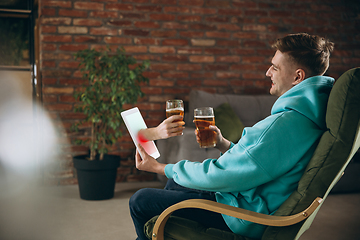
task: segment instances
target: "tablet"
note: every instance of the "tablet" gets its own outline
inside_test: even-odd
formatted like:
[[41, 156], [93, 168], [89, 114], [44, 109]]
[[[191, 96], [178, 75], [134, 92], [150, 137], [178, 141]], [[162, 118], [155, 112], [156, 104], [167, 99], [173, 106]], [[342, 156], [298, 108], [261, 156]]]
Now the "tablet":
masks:
[[149, 155], [156, 159], [160, 156], [160, 154], [154, 142], [155, 141], [140, 141], [139, 138], [138, 131], [142, 129], [146, 129], [147, 127], [141, 114], [138, 108], [136, 107], [131, 109], [121, 112], [121, 115], [127, 128], [134, 143], [137, 148], [139, 142], [141, 145]]

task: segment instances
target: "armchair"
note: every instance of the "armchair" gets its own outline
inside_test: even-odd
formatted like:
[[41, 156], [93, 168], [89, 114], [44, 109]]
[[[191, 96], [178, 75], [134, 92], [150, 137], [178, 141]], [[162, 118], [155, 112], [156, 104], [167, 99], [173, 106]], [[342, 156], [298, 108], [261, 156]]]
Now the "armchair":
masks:
[[272, 216], [260, 214], [214, 202], [210, 203], [205, 200], [187, 200], [174, 205], [165, 210], [162, 214], [149, 220], [145, 226], [145, 232], [149, 238], [154, 240], [171, 239], [208, 239], [252, 240], [235, 234], [211, 228], [204, 228], [195, 222], [170, 215], [174, 211], [181, 208], [201, 208], [221, 213], [268, 226], [261, 239], [265, 240], [298, 239], [310, 226], [326, 197], [342, 175], [348, 164], [360, 146], [360, 68], [354, 68], [343, 74], [335, 83], [329, 97], [326, 116], [327, 131], [322, 136], [312, 158], [299, 182], [298, 187]]

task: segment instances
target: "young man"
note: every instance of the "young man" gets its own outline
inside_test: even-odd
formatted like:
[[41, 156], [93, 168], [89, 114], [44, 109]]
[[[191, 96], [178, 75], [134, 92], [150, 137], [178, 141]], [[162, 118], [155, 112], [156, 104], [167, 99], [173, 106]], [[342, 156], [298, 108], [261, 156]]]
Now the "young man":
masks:
[[[139, 239], [146, 239], [143, 230], [144, 224], [152, 217], [159, 214], [168, 207], [183, 200], [196, 198], [207, 199], [237, 207], [266, 214], [273, 214], [296, 188], [305, 168], [313, 153], [320, 137], [326, 129], [325, 122], [325, 115], [327, 100], [335, 79], [322, 76], [328, 68], [330, 53], [333, 49], [333, 43], [323, 38], [306, 34], [293, 34], [277, 40], [273, 47], [277, 50], [265, 75], [272, 80], [270, 93], [279, 97], [272, 107], [271, 115], [253, 126], [244, 129], [241, 140], [235, 144], [223, 138], [218, 127], [212, 126], [213, 130], [217, 132], [217, 147], [222, 154], [218, 159], [207, 159], [202, 162], [192, 162], [184, 160], [174, 164], [162, 164], [147, 155], [143, 160], [137, 152], [136, 157], [136, 167], [140, 170], [148, 171], [166, 175], [169, 179], [165, 189], [142, 189], [135, 193], [130, 200], [130, 210]], [[250, 238], [261, 238], [265, 226], [248, 222], [240, 219], [201, 210], [188, 210], [184, 209], [173, 214], [197, 221], [206, 226], [227, 230]], [[139, 151], [145, 152], [140, 147]]]

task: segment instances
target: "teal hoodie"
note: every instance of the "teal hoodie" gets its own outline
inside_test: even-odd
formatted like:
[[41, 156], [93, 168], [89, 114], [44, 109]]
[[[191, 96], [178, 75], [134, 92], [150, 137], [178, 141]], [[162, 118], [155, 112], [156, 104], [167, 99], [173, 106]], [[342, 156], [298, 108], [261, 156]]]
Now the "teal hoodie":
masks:
[[[277, 99], [272, 108], [271, 115], [253, 126], [245, 128], [237, 145], [232, 143], [229, 150], [216, 159], [207, 159], [200, 163], [183, 160], [175, 164], [168, 164], [165, 168], [165, 173], [168, 178], [173, 178], [175, 182], [185, 187], [216, 192], [216, 200], [221, 203], [265, 214], [273, 214], [295, 189], [317, 145], [319, 138], [326, 129], [325, 120], [326, 107], [329, 94], [334, 82], [333, 78], [321, 76], [315, 76], [305, 80], [293, 87]], [[261, 238], [266, 226], [256, 224], [229, 216], [223, 215], [224, 220], [232, 231], [243, 236], [255, 238]]]

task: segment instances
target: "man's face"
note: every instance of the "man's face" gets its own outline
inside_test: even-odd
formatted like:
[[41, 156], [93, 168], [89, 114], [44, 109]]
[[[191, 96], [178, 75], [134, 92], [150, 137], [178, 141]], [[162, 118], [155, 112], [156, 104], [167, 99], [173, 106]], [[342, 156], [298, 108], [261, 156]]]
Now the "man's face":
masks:
[[296, 68], [295, 64], [291, 61], [289, 56], [285, 53], [281, 53], [278, 49], [271, 61], [272, 65], [266, 72], [266, 76], [271, 78], [272, 86], [270, 90], [270, 94], [280, 97], [280, 96], [293, 87], [296, 83]]

